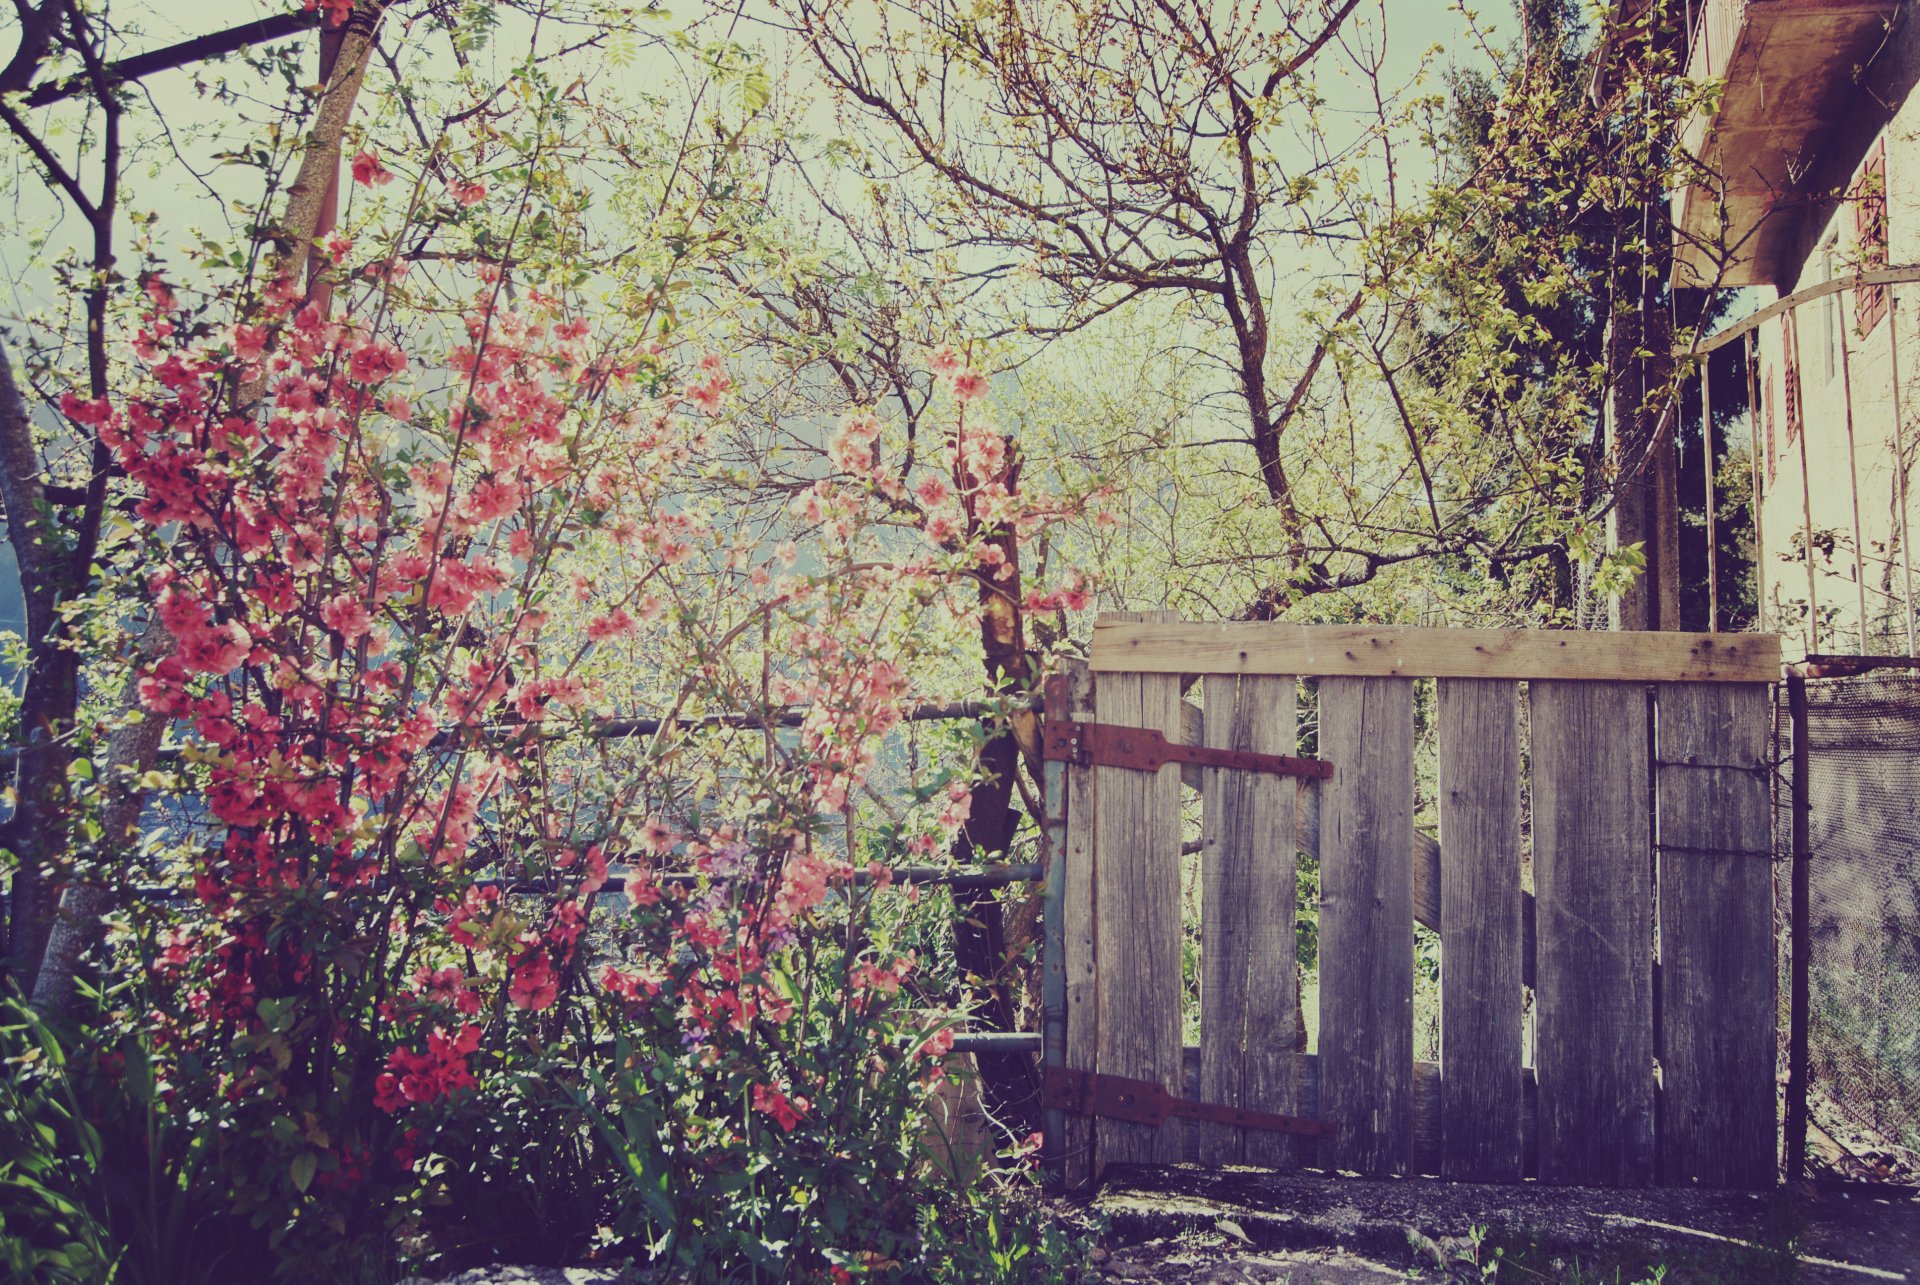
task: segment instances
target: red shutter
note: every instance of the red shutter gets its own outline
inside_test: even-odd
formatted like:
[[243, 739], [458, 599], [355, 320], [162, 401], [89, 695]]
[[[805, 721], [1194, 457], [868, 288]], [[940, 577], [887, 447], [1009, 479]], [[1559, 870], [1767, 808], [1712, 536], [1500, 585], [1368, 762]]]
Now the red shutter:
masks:
[[1787, 443], [1790, 447], [1798, 438], [1801, 428], [1801, 412], [1800, 383], [1795, 336], [1794, 311], [1790, 309], [1783, 317], [1783, 404]]
[[[1888, 209], [1884, 139], [1867, 156], [1850, 195], [1855, 211], [1858, 266], [1863, 271], [1884, 267], [1888, 264]], [[1870, 332], [1887, 311], [1887, 287], [1883, 284], [1859, 287], [1855, 292], [1856, 325], [1863, 335]]]
[[1765, 428], [1766, 478], [1770, 484], [1775, 478], [1777, 466], [1777, 453], [1775, 431], [1775, 397], [1773, 393], [1771, 375], [1769, 371], [1763, 392]]

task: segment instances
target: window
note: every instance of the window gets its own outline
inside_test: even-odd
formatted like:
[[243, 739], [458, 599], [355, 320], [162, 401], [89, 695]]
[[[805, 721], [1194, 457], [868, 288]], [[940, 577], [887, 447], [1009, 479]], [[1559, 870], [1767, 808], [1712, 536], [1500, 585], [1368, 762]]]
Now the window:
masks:
[[[1884, 139], [1877, 143], [1863, 164], [1850, 196], [1855, 212], [1857, 253], [1861, 272], [1887, 266], [1889, 239]], [[1855, 292], [1856, 323], [1862, 335], [1870, 332], [1887, 311], [1887, 285], [1860, 286]]]

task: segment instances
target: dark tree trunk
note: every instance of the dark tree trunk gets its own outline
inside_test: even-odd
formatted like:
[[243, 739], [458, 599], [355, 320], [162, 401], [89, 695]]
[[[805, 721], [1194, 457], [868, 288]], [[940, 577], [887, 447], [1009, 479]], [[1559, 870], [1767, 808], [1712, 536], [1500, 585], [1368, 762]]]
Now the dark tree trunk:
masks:
[[[968, 980], [978, 1026], [989, 1030], [1014, 1031], [1018, 1019], [1002, 906], [994, 890], [956, 891], [955, 957]], [[1006, 858], [1021, 817], [1013, 802], [1021, 755], [1011, 727], [1001, 726], [983, 747], [967, 822], [951, 850], [956, 864], [987, 863]], [[1000, 531], [987, 541], [1003, 553], [1005, 578], [995, 579], [987, 569], [977, 574], [984, 669], [991, 691], [1026, 690], [1032, 686], [1031, 659], [1026, 650], [1022, 622], [1018, 540], [1011, 531]], [[987, 1102], [997, 1119], [1009, 1125], [1030, 1125], [1038, 1116], [1038, 1078], [1029, 1053], [977, 1055]], [[1010, 450], [1004, 480], [1012, 490], [1020, 467], [1017, 458]]]

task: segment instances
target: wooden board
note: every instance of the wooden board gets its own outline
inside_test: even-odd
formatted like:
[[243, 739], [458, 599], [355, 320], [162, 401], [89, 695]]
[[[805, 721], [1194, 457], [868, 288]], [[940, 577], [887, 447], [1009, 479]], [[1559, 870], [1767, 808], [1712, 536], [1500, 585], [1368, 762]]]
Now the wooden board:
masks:
[[[1094, 1071], [1156, 1081], [1178, 1092], [1181, 1072], [1181, 986], [1180, 787], [1178, 765], [1170, 764], [1153, 773], [1110, 767], [1094, 767], [1095, 891], [1095, 1002], [1098, 1014]], [[1094, 699], [1096, 721], [1157, 730], [1176, 737], [1180, 728], [1180, 683], [1176, 675], [1112, 674], [1097, 678]], [[1156, 1127], [1103, 1118], [1096, 1122], [1096, 1162], [1173, 1162], [1180, 1156], [1183, 1121], [1175, 1119]]]
[[1768, 689], [1758, 686], [1660, 686], [1656, 693], [1656, 741], [1662, 1094], [1659, 1139], [1659, 1178], [1664, 1182], [1729, 1187], [1770, 1187], [1776, 1175], [1774, 954], [1768, 750], [1770, 709]]
[[1538, 682], [1530, 684], [1538, 951], [1536, 1065], [1539, 1087], [1539, 1174], [1545, 1183], [1644, 1186], [1654, 1174], [1651, 832], [1646, 688], [1634, 683]]
[[1133, 622], [1108, 614], [1096, 622], [1090, 662], [1096, 672], [1203, 674], [1223, 673], [1364, 676], [1590, 679], [1654, 681], [1773, 682], [1780, 676], [1780, 640], [1776, 635], [1526, 630], [1427, 629], [1392, 626], [1309, 626], [1275, 622], [1244, 622], [1205, 624]]
[[1322, 1117], [1335, 1122], [1341, 1132], [1319, 1144], [1323, 1165], [1372, 1173], [1408, 1173], [1412, 1157], [1412, 1025], [1413, 939], [1411, 851], [1413, 830], [1413, 683], [1394, 678], [1328, 678], [1319, 683], [1319, 755], [1335, 764], [1333, 777], [1322, 784], [1320, 850], [1320, 1104]]
[[[1098, 1013], [1096, 992], [1095, 919], [1094, 771], [1090, 767], [1062, 764], [1064, 779], [1064, 838], [1057, 857], [1064, 860], [1061, 912], [1066, 1028], [1066, 1067], [1092, 1067], [1097, 1054]], [[1063, 1115], [1058, 1146], [1062, 1179], [1070, 1191], [1089, 1187], [1095, 1178], [1093, 1126], [1086, 1116]], [[1093, 678], [1084, 663], [1075, 661], [1065, 667], [1069, 701], [1066, 718], [1083, 721], [1093, 717]]]
[[[1295, 949], [1297, 862], [1294, 834], [1296, 779], [1245, 771], [1208, 768], [1203, 790], [1202, 865], [1200, 1101], [1295, 1114], [1294, 1060], [1299, 1010]], [[1295, 683], [1292, 677], [1216, 676], [1206, 681], [1204, 745], [1290, 756], [1297, 751]], [[1195, 1126], [1201, 1158], [1206, 1163], [1293, 1166], [1302, 1163], [1300, 1139], [1290, 1135], [1205, 1123]]]
[[[1416, 1061], [1413, 1066], [1413, 1113], [1412, 1174], [1439, 1176], [1441, 1174], [1441, 1067], [1436, 1063]], [[1297, 1111], [1311, 1118], [1319, 1113], [1319, 1060], [1316, 1054], [1299, 1053], [1294, 1056]], [[1525, 1177], [1535, 1177], [1532, 1167], [1538, 1098], [1531, 1067], [1523, 1069], [1520, 1108], [1524, 1155], [1529, 1158]], [[1189, 1100], [1199, 1101], [1200, 1048], [1196, 1045], [1185, 1048], [1185, 1079]], [[1195, 1164], [1202, 1163], [1194, 1130], [1189, 1132], [1183, 1161]]]
[[[1437, 932], [1441, 927], [1441, 853], [1439, 840], [1432, 834], [1417, 828], [1413, 834], [1410, 858], [1412, 872], [1414, 917], [1417, 922]], [[1296, 841], [1298, 850], [1317, 859], [1319, 851], [1320, 816], [1320, 781], [1305, 778], [1299, 784], [1296, 812]]]
[[1521, 767], [1517, 684], [1507, 680], [1441, 679], [1438, 684], [1438, 810], [1445, 861], [1440, 870], [1441, 929], [1441, 1173], [1454, 1179], [1499, 1182], [1521, 1179], [1522, 981], [1520, 801]]

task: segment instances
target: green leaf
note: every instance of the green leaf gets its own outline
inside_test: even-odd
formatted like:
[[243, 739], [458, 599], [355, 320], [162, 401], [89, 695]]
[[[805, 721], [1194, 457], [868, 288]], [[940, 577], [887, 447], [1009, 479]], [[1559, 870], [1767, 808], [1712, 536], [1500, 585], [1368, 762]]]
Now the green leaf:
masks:
[[318, 1157], [313, 1152], [304, 1152], [294, 1158], [290, 1165], [289, 1174], [297, 1190], [304, 1193], [310, 1185], [316, 1172], [318, 1164]]

